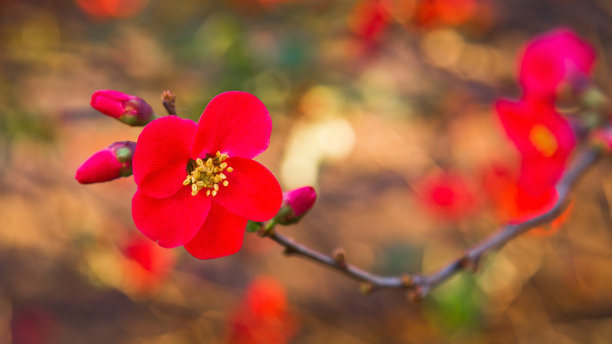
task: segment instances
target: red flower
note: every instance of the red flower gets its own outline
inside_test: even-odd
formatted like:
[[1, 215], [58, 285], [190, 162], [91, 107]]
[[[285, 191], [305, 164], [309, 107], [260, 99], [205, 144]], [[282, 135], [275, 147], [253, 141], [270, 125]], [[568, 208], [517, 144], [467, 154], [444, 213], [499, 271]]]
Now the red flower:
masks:
[[418, 5], [416, 12], [416, 17], [418, 24], [424, 27], [430, 27], [438, 25], [443, 25], [456, 26], [464, 23], [473, 18], [477, 11], [477, 4], [475, 0], [423, 0]]
[[569, 157], [576, 145], [576, 140], [569, 122], [556, 112], [552, 101], [541, 101], [534, 99], [530, 99], [517, 102], [503, 100], [496, 102], [496, 109], [500, 120], [509, 138], [515, 145], [520, 153], [521, 159], [521, 170], [518, 180], [520, 187], [536, 196], [545, 192], [554, 187], [564, 171]]
[[568, 81], [573, 85], [584, 80], [591, 71], [595, 60], [595, 53], [592, 47], [570, 30], [565, 28], [561, 28], [544, 33], [528, 42], [520, 59], [520, 83], [523, 87], [526, 95], [547, 98], [555, 96], [560, 85], [563, 81]]
[[[488, 194], [497, 216], [501, 222], [508, 223], [521, 223], [533, 217], [538, 216], [552, 208], [558, 200], [558, 194], [553, 187], [541, 190], [538, 194], [534, 194], [532, 190], [526, 190], [518, 181], [519, 177], [518, 172], [506, 165], [501, 164], [497, 164], [486, 169], [483, 174], [482, 185], [484, 189]], [[567, 218], [572, 208], [570, 207], [560, 215], [546, 227], [538, 227], [530, 230], [530, 233], [548, 235], [553, 234], [558, 231]]]
[[87, 14], [95, 18], [103, 19], [110, 18], [127, 18], [132, 17], [141, 12], [147, 4], [149, 0], [75, 0], [76, 4]]
[[414, 187], [417, 198], [425, 207], [429, 212], [438, 217], [453, 221], [459, 220], [475, 212], [477, 204], [476, 198], [469, 185], [462, 176], [449, 172], [444, 172], [428, 176], [418, 182]]
[[388, 25], [390, 18], [385, 8], [376, 0], [362, 0], [355, 5], [349, 19], [349, 24], [354, 33], [364, 40], [366, 42], [374, 43], [378, 40]]
[[24, 309], [12, 308], [12, 315], [10, 318], [10, 327], [12, 339], [11, 343], [16, 344], [34, 344], [55, 343], [59, 342], [60, 324], [57, 318], [51, 313], [45, 309], [29, 307]]
[[289, 313], [285, 290], [282, 285], [278, 283], [275, 279], [264, 277], [260, 277], [250, 284], [240, 307], [234, 311], [230, 318], [229, 337], [227, 342], [233, 344], [266, 344], [270, 343], [279, 344], [287, 343], [295, 334], [297, 327], [297, 323], [294, 317]]
[[156, 289], [165, 278], [171, 270], [175, 260], [170, 251], [164, 250], [146, 238], [140, 235], [133, 235], [127, 239], [122, 248], [123, 255], [127, 258], [123, 267], [124, 276], [130, 287], [139, 292], [146, 292]]
[[207, 106], [197, 124], [193, 121], [172, 116], [163, 117], [148, 124], [139, 136], [133, 160], [133, 175], [138, 188], [132, 200], [132, 215], [137, 228], [149, 238], [168, 248], [184, 245], [188, 252], [200, 259], [216, 258], [236, 253], [241, 248], [247, 220], [264, 221], [273, 217], [279, 209], [282, 201], [282, 192], [276, 179], [265, 167], [251, 159], [268, 148], [271, 129], [271, 119], [263, 103], [251, 94], [240, 92], [226, 92], [215, 97]]

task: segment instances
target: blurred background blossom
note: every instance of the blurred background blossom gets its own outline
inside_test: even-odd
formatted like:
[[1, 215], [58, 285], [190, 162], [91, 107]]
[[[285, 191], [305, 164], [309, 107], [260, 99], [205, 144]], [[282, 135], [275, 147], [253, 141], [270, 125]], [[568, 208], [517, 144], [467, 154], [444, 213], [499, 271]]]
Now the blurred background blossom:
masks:
[[[3, 0], [0, 7], [0, 343], [226, 343], [241, 336], [231, 330], [237, 326], [273, 332], [278, 343], [608, 343], [612, 337], [612, 239], [610, 162], [603, 161], [587, 175], [575, 192], [573, 207], [552, 236], [525, 235], [487, 258], [478, 274], [462, 274], [438, 289], [421, 304], [411, 304], [402, 293], [382, 292], [364, 298], [353, 281], [310, 263], [282, 256], [281, 248], [254, 235], [247, 235], [241, 253], [220, 260], [199, 261], [179, 249], [165, 250], [140, 242], [129, 211], [135, 186], [131, 178], [82, 187], [74, 179], [75, 170], [88, 156], [115, 141], [136, 140], [140, 131], [99, 114], [88, 105], [95, 90], [112, 89], [142, 97], [160, 116], [165, 113], [159, 96], [165, 88], [176, 92], [178, 113], [185, 118], [197, 119], [210, 99], [221, 91], [240, 90], [254, 93], [270, 110], [274, 124], [270, 149], [257, 158], [274, 172], [285, 190], [305, 185], [315, 185], [319, 199], [307, 216], [284, 232], [325, 253], [343, 246], [349, 262], [378, 273], [431, 272], [510, 219], [531, 210], [518, 208], [515, 191], [521, 160], [497, 119], [493, 104], [500, 97], [520, 99], [518, 59], [527, 40], [554, 27], [567, 26], [595, 48], [594, 82], [609, 95], [612, 5], [606, 0], [512, 0], [364, 0], [358, 1], [280, 0], [169, 1], [149, 0]], [[251, 301], [260, 293], [271, 299], [263, 311]], [[264, 274], [268, 282], [254, 282]]]

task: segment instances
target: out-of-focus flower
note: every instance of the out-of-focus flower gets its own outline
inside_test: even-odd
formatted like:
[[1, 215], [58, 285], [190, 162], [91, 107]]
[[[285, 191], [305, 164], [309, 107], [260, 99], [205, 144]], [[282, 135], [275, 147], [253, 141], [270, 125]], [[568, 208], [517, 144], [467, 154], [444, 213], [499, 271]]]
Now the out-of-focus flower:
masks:
[[155, 289], [166, 278], [174, 263], [174, 257], [170, 251], [161, 248], [149, 239], [139, 235], [133, 235], [128, 238], [121, 249], [122, 253], [126, 258], [123, 265], [123, 271], [124, 279], [128, 286], [138, 292], [147, 292]]
[[378, 0], [362, 0], [355, 5], [349, 18], [349, 25], [351, 29], [363, 42], [368, 47], [369, 47], [377, 43], [388, 24], [390, 20], [390, 17], [385, 8]]
[[136, 142], [126, 141], [113, 142], [110, 146], [99, 151], [86, 160], [77, 170], [75, 178], [79, 183], [84, 184], [104, 182], [118, 178], [128, 176], [132, 174], [132, 159], [136, 146]]
[[274, 7], [283, 3], [285, 3], [293, 1], [294, 0], [258, 0], [259, 3], [263, 6], [270, 9], [274, 8]]
[[93, 93], [90, 104], [93, 108], [104, 114], [117, 119], [122, 122], [131, 126], [142, 126], [157, 118], [151, 107], [145, 101], [138, 97], [113, 90], [100, 90]]
[[270, 116], [264, 104], [253, 95], [243, 92], [226, 92], [215, 97], [207, 106], [197, 124], [193, 121], [172, 116], [163, 117], [148, 124], [139, 136], [133, 160], [134, 179], [138, 187], [132, 201], [132, 215], [137, 228], [149, 238], [168, 248], [184, 245], [188, 252], [197, 258], [206, 259], [221, 257], [236, 253], [241, 248], [247, 220], [265, 221], [277, 214], [282, 202], [282, 191], [276, 179], [265, 167], [251, 159], [268, 148], [272, 125]]
[[419, 25], [425, 27], [440, 26], [454, 26], [462, 24], [473, 18], [478, 9], [476, 0], [422, 0], [417, 7], [416, 14], [416, 20]]
[[299, 222], [304, 215], [311, 209], [315, 202], [317, 197], [317, 194], [314, 188], [310, 186], [300, 187], [283, 193], [283, 203], [278, 213], [275, 218], [276, 222], [285, 225], [291, 224]]
[[11, 322], [11, 327], [12, 343], [17, 344], [36, 344], [53, 343], [57, 342], [58, 323], [54, 316], [46, 310], [41, 308], [26, 308], [22, 309], [17, 309], [13, 311]]
[[[555, 188], [551, 187], [546, 189], [542, 189], [538, 194], [534, 194], [532, 190], [527, 190], [518, 182], [519, 172], [507, 165], [501, 164], [496, 164], [485, 169], [482, 175], [482, 186], [491, 201], [495, 213], [500, 222], [505, 223], [518, 223], [523, 222], [533, 217], [538, 216], [550, 210], [556, 203], [558, 199], [558, 195]], [[558, 231], [569, 215], [571, 211], [571, 206], [548, 225], [532, 229], [529, 233], [545, 235], [553, 234]]]
[[473, 191], [466, 180], [458, 174], [450, 172], [443, 172], [430, 175], [419, 181], [413, 186], [418, 200], [427, 210], [435, 216], [447, 220], [456, 221], [472, 215], [478, 207], [478, 203]]
[[376, 0], [363, 0], [355, 5], [349, 19], [351, 29], [359, 36], [365, 39], [377, 39], [384, 30], [388, 23], [389, 17], [384, 7]]
[[141, 12], [145, 8], [148, 3], [148, 0], [75, 0], [76, 3], [83, 12], [90, 16], [98, 19], [119, 18], [129, 18], [134, 16]]
[[544, 190], [553, 189], [566, 167], [567, 162], [576, 144], [576, 139], [569, 122], [556, 112], [553, 101], [547, 100], [541, 101], [532, 97], [516, 102], [507, 100], [500, 100], [495, 105], [498, 116], [508, 136], [520, 153], [521, 159], [521, 170], [518, 182], [526, 192], [530, 192], [534, 195], [540, 195]]
[[266, 344], [270, 343], [279, 344], [287, 343], [295, 334], [297, 330], [297, 321], [289, 311], [285, 291], [282, 285], [274, 279], [267, 277], [260, 277], [251, 283], [241, 304], [230, 316], [227, 342], [231, 344]]
[[520, 58], [519, 80], [527, 97], [550, 98], [554, 99], [563, 83], [568, 82], [576, 91], [584, 87], [595, 61], [595, 52], [591, 46], [568, 28], [558, 28], [536, 37], [528, 42]]

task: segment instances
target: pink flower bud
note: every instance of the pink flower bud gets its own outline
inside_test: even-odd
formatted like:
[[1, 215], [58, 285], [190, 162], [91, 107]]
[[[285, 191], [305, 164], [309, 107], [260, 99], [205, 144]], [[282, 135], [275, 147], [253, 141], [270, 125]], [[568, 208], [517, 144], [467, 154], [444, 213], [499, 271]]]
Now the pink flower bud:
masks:
[[92, 95], [91, 102], [91, 106], [104, 114], [117, 119], [126, 124], [133, 126], [143, 126], [157, 117], [150, 106], [141, 98], [113, 90], [99, 90]]
[[132, 159], [136, 146], [136, 142], [126, 141], [118, 141], [94, 154], [79, 167], [76, 173], [75, 178], [79, 183], [84, 184], [103, 182], [109, 181], [121, 177], [132, 175]]
[[276, 222], [283, 225], [287, 225], [297, 223], [312, 207], [316, 201], [317, 195], [313, 187], [309, 186], [299, 188], [283, 193], [283, 202], [281, 208], [275, 218]]

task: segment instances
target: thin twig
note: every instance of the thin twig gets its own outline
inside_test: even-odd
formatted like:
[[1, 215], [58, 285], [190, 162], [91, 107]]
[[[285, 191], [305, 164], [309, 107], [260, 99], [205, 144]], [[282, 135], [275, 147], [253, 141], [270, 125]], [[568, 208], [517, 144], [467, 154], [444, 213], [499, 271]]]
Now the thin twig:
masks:
[[171, 91], [170, 90], [166, 90], [162, 92], [161, 99], [162, 97], [163, 104], [168, 114], [172, 116], [177, 116], [176, 105], [176, 98], [175, 94]]
[[596, 162], [600, 154], [599, 150], [595, 148], [590, 148], [585, 150], [575, 159], [573, 164], [566, 172], [556, 186], [558, 194], [558, 199], [554, 206], [547, 212], [523, 222], [504, 226], [479, 243], [467, 250], [464, 254], [436, 272], [429, 275], [416, 275], [382, 276], [373, 274], [348, 263], [344, 260], [340, 261], [331, 256], [313, 250], [278, 232], [273, 226], [261, 232], [263, 236], [268, 237], [285, 248], [285, 254], [299, 256], [320, 263], [363, 283], [368, 288], [362, 288], [366, 293], [378, 289], [390, 289], [413, 290], [413, 297], [417, 299], [425, 296], [434, 287], [441, 284], [460, 271], [471, 268], [475, 269], [481, 257], [489, 251], [501, 248], [511, 240], [531, 229], [553, 221], [564, 211], [571, 188], [585, 171]]

